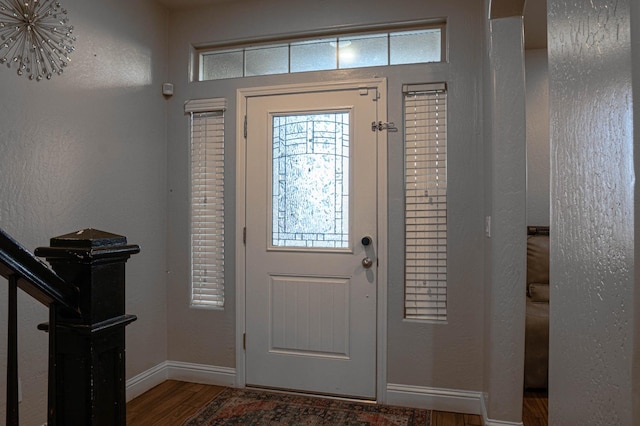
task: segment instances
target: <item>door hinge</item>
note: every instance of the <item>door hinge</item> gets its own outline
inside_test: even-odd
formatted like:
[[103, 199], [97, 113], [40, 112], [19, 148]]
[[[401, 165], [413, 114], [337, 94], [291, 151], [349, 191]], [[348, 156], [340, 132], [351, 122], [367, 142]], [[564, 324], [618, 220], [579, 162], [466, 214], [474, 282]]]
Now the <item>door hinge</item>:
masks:
[[246, 140], [248, 132], [247, 127], [248, 127], [247, 120], [247, 115], [245, 115], [244, 118], [244, 137]]
[[246, 242], [247, 232], [246, 227], [244, 227], [243, 230], [243, 244], [247, 245], [246, 244]]
[[243, 333], [243, 350], [246, 350], [246, 333]]
[[378, 122], [373, 121], [371, 124], [371, 130], [374, 132], [379, 131], [386, 130], [390, 132], [397, 132], [398, 130], [394, 123], [392, 122], [387, 122], [383, 123], [382, 121], [378, 121]]

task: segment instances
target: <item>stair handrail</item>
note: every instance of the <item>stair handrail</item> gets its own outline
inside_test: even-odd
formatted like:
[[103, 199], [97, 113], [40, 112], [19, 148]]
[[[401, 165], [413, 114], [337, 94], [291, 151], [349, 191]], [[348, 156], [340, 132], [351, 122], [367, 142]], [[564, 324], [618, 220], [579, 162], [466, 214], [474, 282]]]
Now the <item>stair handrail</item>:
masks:
[[14, 239], [0, 227], [0, 275], [9, 280], [13, 275], [17, 280], [17, 286], [45, 306], [50, 306], [53, 302], [70, 312], [79, 313], [78, 298], [79, 291], [76, 286], [67, 282], [60, 277], [43, 262]]

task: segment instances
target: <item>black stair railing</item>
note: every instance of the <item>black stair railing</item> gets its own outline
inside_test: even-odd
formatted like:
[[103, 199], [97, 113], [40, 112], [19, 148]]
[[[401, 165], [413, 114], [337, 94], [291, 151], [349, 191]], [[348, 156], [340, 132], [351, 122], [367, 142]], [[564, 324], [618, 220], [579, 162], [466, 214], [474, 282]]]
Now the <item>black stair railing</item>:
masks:
[[19, 288], [49, 308], [49, 323], [38, 326], [49, 333], [48, 425], [126, 425], [125, 384], [125, 327], [137, 317], [124, 314], [124, 299], [125, 283], [124, 265], [130, 256], [141, 251], [137, 245], [128, 245], [125, 237], [92, 229], [88, 229], [51, 239], [50, 246], [36, 249], [35, 254], [48, 260], [50, 268], [0, 229], [0, 273], [8, 282], [8, 339], [6, 425], [13, 426], [19, 425], [18, 402], [17, 310], [17, 289]]

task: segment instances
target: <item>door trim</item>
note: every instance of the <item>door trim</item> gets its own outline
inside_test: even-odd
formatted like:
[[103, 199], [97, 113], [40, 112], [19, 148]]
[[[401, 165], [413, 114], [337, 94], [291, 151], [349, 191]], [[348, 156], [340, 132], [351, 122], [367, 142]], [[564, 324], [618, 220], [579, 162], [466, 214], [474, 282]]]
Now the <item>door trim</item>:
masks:
[[[243, 237], [246, 220], [246, 142], [244, 135], [244, 118], [246, 114], [247, 99], [251, 97], [286, 94], [327, 91], [365, 89], [376, 89], [378, 93], [377, 121], [387, 122], [387, 83], [386, 78], [369, 79], [332, 82], [321, 82], [237, 89], [236, 104], [236, 226], [235, 232], [236, 278], [235, 290], [236, 326], [236, 387], [242, 387], [246, 385], [245, 369], [246, 365], [244, 346], [244, 335], [246, 327], [246, 307], [245, 303], [246, 287], [246, 255]], [[377, 403], [386, 403], [387, 358], [386, 354], [387, 342], [387, 299], [388, 261], [387, 160], [387, 131], [377, 131], [377, 205], [378, 261], [377, 327], [376, 397]]]

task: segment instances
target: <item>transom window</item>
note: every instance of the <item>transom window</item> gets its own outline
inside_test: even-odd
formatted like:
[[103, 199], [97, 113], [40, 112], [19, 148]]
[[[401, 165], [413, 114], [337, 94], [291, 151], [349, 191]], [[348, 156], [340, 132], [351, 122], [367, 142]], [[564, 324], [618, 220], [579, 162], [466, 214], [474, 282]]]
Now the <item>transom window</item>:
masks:
[[255, 45], [200, 49], [197, 56], [199, 73], [197, 79], [201, 81], [254, 76], [305, 72], [418, 63], [441, 62], [445, 60], [444, 23], [434, 26], [373, 33], [327, 36], [311, 39], [284, 41]]

